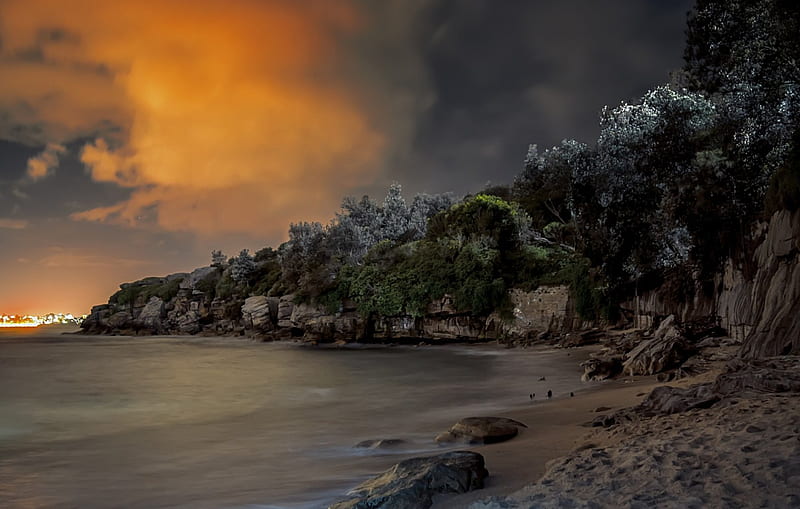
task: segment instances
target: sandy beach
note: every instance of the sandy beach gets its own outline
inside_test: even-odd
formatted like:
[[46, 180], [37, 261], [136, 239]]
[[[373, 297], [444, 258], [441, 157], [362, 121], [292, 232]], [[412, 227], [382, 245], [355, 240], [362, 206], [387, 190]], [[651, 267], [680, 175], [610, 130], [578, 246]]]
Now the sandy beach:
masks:
[[509, 441], [473, 449], [483, 455], [490, 474], [484, 489], [457, 495], [441, 496], [434, 504], [434, 509], [454, 509], [463, 508], [475, 501], [493, 496], [510, 494], [536, 481], [545, 473], [547, 463], [587, 445], [592, 430], [584, 425], [602, 413], [594, 411], [603, 407], [611, 408], [605, 413], [638, 404], [651, 389], [660, 383], [653, 377], [627, 377], [600, 383], [571, 397], [564, 397], [534, 404], [528, 409], [514, 409], [501, 414], [526, 424], [528, 428], [522, 429], [519, 436]]
[[[796, 373], [798, 358], [775, 358], [773, 366], [749, 365], [742, 371], [727, 372], [722, 358], [705, 372], [668, 383], [657, 382], [656, 377], [626, 377], [611, 381], [581, 393], [505, 414], [528, 425], [516, 439], [474, 449], [484, 455], [490, 475], [484, 489], [453, 496], [441, 496], [433, 508], [505, 509], [539, 507], [797, 507], [800, 503], [800, 379]], [[679, 389], [695, 388], [702, 383], [718, 393], [713, 403], [668, 415], [648, 415], [642, 410], [620, 413], [612, 427], [586, 427], [596, 417], [640, 404], [655, 387], [667, 385]], [[677, 390], [677, 399], [685, 399], [683, 391]], [[725, 392], [732, 382], [735, 390]]]

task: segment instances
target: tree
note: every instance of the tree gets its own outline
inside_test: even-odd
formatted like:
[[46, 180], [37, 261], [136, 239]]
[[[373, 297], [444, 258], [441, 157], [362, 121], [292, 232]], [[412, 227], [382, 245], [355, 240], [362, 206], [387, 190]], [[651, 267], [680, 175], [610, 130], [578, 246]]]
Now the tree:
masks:
[[386, 239], [397, 241], [407, 235], [411, 229], [411, 214], [402, 195], [402, 188], [400, 184], [396, 183], [392, 183], [389, 188], [386, 196], [379, 216], [380, 230], [379, 236], [381, 240]]
[[250, 275], [256, 270], [256, 264], [248, 249], [243, 249], [237, 257], [233, 258], [230, 268], [230, 274], [233, 281], [240, 285], [245, 285], [248, 283]]
[[523, 170], [515, 179], [512, 191], [512, 196], [532, 218], [534, 227], [542, 230], [550, 223], [557, 222], [565, 225], [571, 223], [573, 215], [572, 194], [573, 174], [585, 172], [592, 155], [587, 145], [573, 140], [563, 140], [560, 145], [551, 148], [540, 154], [537, 145], [530, 145], [525, 160]]
[[223, 268], [227, 265], [227, 258], [222, 251], [218, 250], [212, 250], [211, 255], [211, 266]]

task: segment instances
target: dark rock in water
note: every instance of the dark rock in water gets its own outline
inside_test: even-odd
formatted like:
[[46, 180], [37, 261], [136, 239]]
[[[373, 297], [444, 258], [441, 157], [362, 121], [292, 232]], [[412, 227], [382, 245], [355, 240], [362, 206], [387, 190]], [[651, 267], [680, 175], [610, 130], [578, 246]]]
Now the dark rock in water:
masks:
[[464, 442], [472, 444], [490, 444], [508, 440], [516, 436], [520, 427], [528, 427], [524, 424], [512, 419], [498, 417], [469, 417], [460, 420], [447, 431], [438, 435], [435, 439], [438, 443], [459, 442]]
[[399, 463], [378, 476], [361, 484], [349, 493], [354, 498], [334, 504], [329, 509], [426, 509], [432, 506], [434, 494], [461, 493], [482, 488], [484, 479], [488, 476], [483, 457], [479, 454], [467, 451], [456, 451], [431, 457], [412, 458]]
[[365, 440], [359, 443], [354, 446], [356, 448], [381, 449], [393, 449], [406, 444], [406, 441], [401, 439], [374, 439], [370, 440]]

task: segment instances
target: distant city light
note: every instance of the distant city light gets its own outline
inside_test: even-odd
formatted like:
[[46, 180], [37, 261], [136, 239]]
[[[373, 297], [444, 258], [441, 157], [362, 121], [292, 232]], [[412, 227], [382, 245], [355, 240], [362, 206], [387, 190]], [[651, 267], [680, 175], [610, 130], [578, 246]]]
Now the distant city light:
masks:
[[44, 315], [39, 316], [29, 315], [0, 315], [0, 328], [19, 327], [37, 327], [41, 325], [66, 324], [79, 325], [86, 316], [76, 317], [72, 314], [52, 313]]

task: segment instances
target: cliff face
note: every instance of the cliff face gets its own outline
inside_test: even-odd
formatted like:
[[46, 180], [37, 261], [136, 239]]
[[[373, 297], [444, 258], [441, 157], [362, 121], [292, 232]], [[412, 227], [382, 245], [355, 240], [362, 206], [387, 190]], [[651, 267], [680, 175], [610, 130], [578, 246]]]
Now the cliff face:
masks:
[[[150, 278], [122, 285], [120, 291], [106, 304], [94, 307], [82, 326], [85, 333], [110, 334], [177, 334], [246, 335], [267, 340], [298, 338], [311, 342], [334, 342], [420, 340], [444, 342], [502, 340], [514, 343], [527, 343], [550, 333], [562, 333], [581, 326], [575, 317], [568, 287], [563, 286], [544, 286], [530, 292], [511, 290], [512, 316], [508, 317], [494, 313], [487, 317], [456, 311], [449, 295], [430, 304], [425, 315], [420, 317], [400, 316], [365, 318], [358, 313], [354, 303], [345, 300], [335, 314], [321, 306], [297, 302], [293, 295], [210, 298], [208, 289], [219, 280], [222, 271], [215, 267], [202, 267], [189, 274], [177, 274], [161, 278]], [[175, 295], [165, 295], [162, 289], [177, 284]]]
[[800, 353], [800, 212], [779, 211], [774, 214], [767, 225], [763, 225], [754, 235], [762, 240], [754, 252], [752, 260], [756, 268], [754, 275], [747, 277], [743, 270], [729, 260], [722, 273], [717, 278], [716, 290], [713, 295], [706, 295], [698, 291], [693, 299], [680, 302], [669, 301], [660, 290], [647, 293], [625, 304], [630, 311], [638, 314], [637, 321], [641, 327], [649, 326], [655, 317], [674, 315], [682, 321], [690, 321], [711, 316], [716, 318], [723, 329], [732, 337], [742, 342], [741, 356], [749, 358], [755, 358]]
[[765, 239], [754, 253], [758, 269], [752, 281], [746, 281], [742, 275], [736, 271], [725, 272], [733, 284], [720, 301], [719, 315], [733, 327], [741, 330], [743, 336], [742, 356], [751, 358], [800, 353], [800, 211], [793, 213], [781, 211], [772, 216]]

